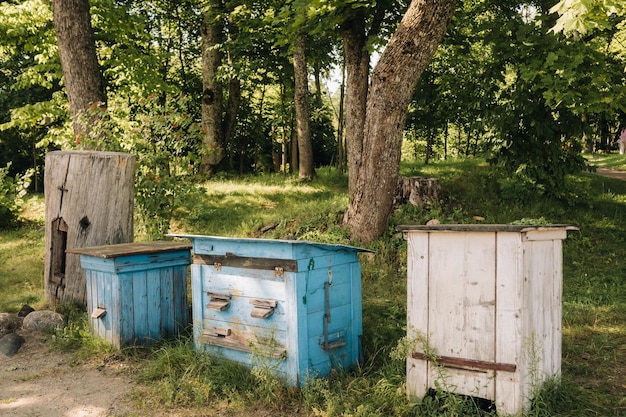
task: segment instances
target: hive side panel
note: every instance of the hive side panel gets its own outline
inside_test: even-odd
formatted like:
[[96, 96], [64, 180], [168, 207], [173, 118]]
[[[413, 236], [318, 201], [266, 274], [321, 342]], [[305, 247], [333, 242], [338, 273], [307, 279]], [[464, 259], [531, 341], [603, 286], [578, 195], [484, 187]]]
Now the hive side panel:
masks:
[[544, 370], [548, 375], [559, 375], [561, 371], [562, 351], [562, 304], [563, 282], [563, 267], [562, 240], [556, 238], [553, 242], [553, 262], [552, 293], [551, 319], [552, 327], [552, 345], [550, 363]]

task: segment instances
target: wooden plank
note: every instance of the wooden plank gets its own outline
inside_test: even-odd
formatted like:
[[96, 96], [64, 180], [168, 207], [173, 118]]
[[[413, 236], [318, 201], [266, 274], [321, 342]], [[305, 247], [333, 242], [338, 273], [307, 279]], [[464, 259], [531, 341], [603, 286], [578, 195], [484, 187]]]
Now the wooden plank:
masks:
[[191, 245], [187, 243], [167, 241], [153, 241], [151, 242], [140, 242], [124, 243], [108, 245], [101, 245], [88, 247], [67, 249], [67, 253], [80, 254], [106, 259], [138, 255], [157, 254], [165, 252], [180, 251], [187, 251], [191, 249]]
[[115, 313], [120, 323], [120, 329], [121, 341], [125, 343], [134, 342], [135, 336], [136, 308], [141, 308], [135, 305], [134, 300], [137, 295], [136, 292], [137, 290], [134, 285], [134, 275], [129, 273], [115, 275], [116, 281], [116, 291], [119, 301], [116, 305], [117, 309]]
[[578, 230], [578, 227], [563, 224], [543, 225], [521, 225], [499, 224], [440, 224], [436, 225], [400, 225], [396, 227], [396, 230], [409, 233], [446, 232], [467, 232], [490, 233], [504, 232], [519, 233], [530, 231], [570, 230]]
[[159, 324], [158, 329], [158, 337], [170, 337], [175, 335], [174, 308], [174, 304], [178, 301], [174, 296], [174, 268], [164, 268], [158, 272], [158, 282], [160, 294], [159, 302], [160, 310]]
[[[430, 334], [429, 323], [429, 267], [430, 249], [429, 240], [430, 234], [418, 233], [407, 235], [407, 249], [408, 253], [407, 266], [407, 334], [410, 341], [416, 342], [421, 338], [428, 338]], [[407, 358], [407, 393], [409, 397], [423, 398], [429, 389], [428, 370], [427, 361], [414, 360], [410, 354]], [[417, 344], [416, 349], [424, 349], [424, 347]]]
[[196, 348], [200, 351], [199, 337], [202, 332], [204, 320], [203, 319], [204, 306], [206, 290], [203, 286], [203, 282], [205, 281], [204, 272], [206, 268], [200, 265], [192, 264], [191, 267], [191, 285], [192, 307], [192, 316], [194, 340], [196, 343]]
[[496, 234], [497, 242], [496, 325], [496, 335], [495, 344], [496, 362], [516, 364], [517, 368], [515, 372], [497, 372], [495, 378], [495, 403], [498, 411], [510, 414], [514, 414], [521, 409], [526, 398], [522, 388], [520, 374], [525, 371], [522, 360], [524, 353], [522, 345], [524, 330], [522, 326], [522, 317], [526, 312], [526, 307], [523, 303], [524, 278], [524, 253], [522, 239], [519, 233], [500, 232]]
[[[133, 274], [132, 284], [133, 286], [133, 304], [135, 310], [133, 315], [134, 319], [134, 330], [133, 339], [135, 339], [139, 342], [144, 342], [149, 335], [148, 326], [148, 311], [146, 307], [148, 304], [148, 298], [147, 271], [138, 271]], [[128, 338], [124, 343], [131, 343], [135, 341]]]
[[282, 259], [261, 258], [243, 257], [232, 254], [218, 255], [194, 254], [193, 259], [193, 264], [208, 265], [220, 265], [223, 267], [229, 267], [250, 269], [263, 270], [276, 270], [276, 268], [282, 268], [283, 271], [288, 272], [298, 272], [298, 266], [296, 260]]
[[[441, 356], [437, 356], [436, 361], [437, 363], [446, 367], [480, 371], [499, 371], [512, 373], [516, 371], [517, 367], [515, 364], [480, 361], [479, 360], [467, 359], [455, 357]], [[429, 360], [425, 354], [420, 352], [415, 352], [411, 355], [413, 359], [425, 360]]]
[[189, 323], [188, 296], [188, 283], [187, 266], [178, 266], [173, 269], [173, 286], [174, 308], [174, 317], [173, 317], [176, 333], [182, 332], [187, 327]]
[[363, 333], [362, 310], [362, 294], [361, 271], [360, 263], [356, 262], [350, 263], [350, 274], [351, 294], [350, 298], [351, 302], [351, 315], [350, 322], [351, 330], [347, 337], [350, 342], [351, 356], [347, 359], [347, 363], [354, 364], [360, 364], [363, 360], [363, 353], [361, 339]]

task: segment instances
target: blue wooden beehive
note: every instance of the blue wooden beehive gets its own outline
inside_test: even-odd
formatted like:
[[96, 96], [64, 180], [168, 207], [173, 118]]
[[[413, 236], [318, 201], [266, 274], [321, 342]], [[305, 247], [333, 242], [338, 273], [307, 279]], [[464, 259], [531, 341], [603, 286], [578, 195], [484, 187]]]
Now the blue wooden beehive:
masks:
[[264, 365], [291, 385], [301, 385], [307, 378], [326, 375], [333, 369], [346, 369], [357, 364], [361, 355], [360, 337], [362, 333], [361, 275], [357, 254], [362, 249], [346, 246], [297, 241], [229, 238], [188, 235], [176, 236], [192, 239], [194, 256], [191, 269], [192, 289], [192, 306], [195, 344], [198, 350], [215, 353], [249, 366]]
[[187, 302], [187, 267], [191, 262], [190, 250], [192, 245], [176, 242], [156, 241], [158, 242], [128, 243], [74, 249], [68, 252], [80, 254], [81, 267], [86, 271], [87, 306], [90, 319], [90, 326], [94, 333], [108, 341], [117, 348], [127, 344], [147, 344], [159, 339], [173, 336], [185, 328], [189, 322]]

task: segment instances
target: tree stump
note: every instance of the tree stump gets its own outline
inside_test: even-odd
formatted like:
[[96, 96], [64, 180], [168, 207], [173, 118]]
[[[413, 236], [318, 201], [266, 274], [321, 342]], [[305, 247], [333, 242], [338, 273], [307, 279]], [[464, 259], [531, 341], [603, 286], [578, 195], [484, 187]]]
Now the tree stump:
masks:
[[74, 301], [82, 305], [86, 305], [86, 282], [85, 273], [81, 267], [79, 255], [65, 252], [69, 249], [111, 244], [133, 242], [133, 216], [135, 156], [125, 153], [81, 151], [56, 151], [46, 154], [44, 185], [45, 189], [46, 213], [45, 235], [46, 255], [44, 275], [44, 285], [47, 302], [52, 305]]
[[412, 177], [400, 177], [398, 183], [394, 200], [394, 207], [408, 202], [414, 205], [419, 206], [429, 205], [436, 201], [440, 200], [442, 196], [440, 180], [436, 178]]

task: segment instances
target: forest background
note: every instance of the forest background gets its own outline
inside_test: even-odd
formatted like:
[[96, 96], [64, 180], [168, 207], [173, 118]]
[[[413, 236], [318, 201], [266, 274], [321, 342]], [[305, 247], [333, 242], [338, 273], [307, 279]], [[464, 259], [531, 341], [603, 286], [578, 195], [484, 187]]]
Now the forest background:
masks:
[[[409, 3], [405, 1], [292, 1], [288, 2], [222, 1], [92, 1], [90, 11], [98, 61], [105, 84], [106, 103], [95, 103], [85, 117], [94, 125], [81, 137], [75, 136], [61, 67], [50, 2], [37, 0], [3, 2], [0, 11], [0, 162], [5, 177], [18, 181], [32, 175], [31, 188], [41, 192], [44, 154], [49, 150], [78, 148], [127, 151], [138, 155], [137, 206], [145, 219], [159, 219], [143, 227], [149, 237], [166, 234], [169, 220], [192, 177], [269, 172], [301, 172], [303, 153], [299, 147], [297, 100], [294, 66], [295, 51], [304, 46], [309, 86], [307, 103], [312, 155], [305, 177], [313, 176], [315, 167], [330, 165], [342, 172], [348, 171], [345, 106], [347, 37], [350, 31], [362, 34], [368, 63], [383, 50]], [[437, 54], [421, 76], [410, 103], [404, 129], [404, 157], [429, 161], [451, 157], [484, 156], [492, 163], [503, 167], [511, 174], [501, 185], [503, 193], [568, 198], [566, 175], [585, 168], [581, 151], [598, 152], [614, 150], [619, 130], [626, 124], [624, 4], [619, 1], [475, 1], [459, 1]], [[207, 102], [214, 103], [212, 116], [207, 115]]]
[[[405, 333], [405, 243], [393, 230], [394, 224], [422, 224], [433, 218], [449, 223], [477, 222], [562, 222], [581, 226], [581, 233], [569, 236], [564, 250], [564, 337], [563, 378], [560, 385], [547, 385], [528, 416], [624, 415], [624, 232], [624, 183], [587, 174], [568, 175], [587, 168], [583, 151], [595, 153], [590, 162], [597, 165], [600, 152], [616, 168], [624, 169], [624, 158], [615, 154], [616, 140], [624, 122], [624, 1], [569, 0], [561, 2], [459, 1], [438, 52], [416, 86], [404, 129], [402, 174], [439, 177], [447, 198], [429, 207], [400, 206], [395, 212], [383, 237], [367, 246], [376, 253], [374, 260], [364, 259], [364, 351], [367, 362], [355, 372], [317, 380], [301, 392], [290, 391], [264, 373], [253, 374], [236, 367], [225, 380], [224, 365], [195, 354], [190, 338], [146, 352], [112, 352], [99, 345], [94, 356], [103, 362], [119, 360], [136, 364], [145, 389], [135, 399], [145, 407], [205, 407], [220, 400], [225, 408], [242, 407], [242, 414], [267, 409], [269, 415], [435, 415], [490, 415], [454, 397], [428, 397], [418, 404], [405, 401], [403, 360], [389, 356]], [[43, 248], [41, 193], [24, 197], [28, 190], [41, 192], [44, 154], [53, 149], [120, 150], [137, 154], [136, 203], [139, 239], [159, 238], [172, 227], [194, 233], [302, 239], [350, 244], [340, 221], [348, 199], [343, 75], [345, 22], [359, 15], [366, 35], [366, 51], [375, 56], [385, 45], [409, 2], [319, 1], [272, 2], [92, 1], [90, 10], [97, 55], [107, 89], [107, 108], [96, 105], [84, 117], [93, 122], [87, 134], [76, 138], [57, 49], [51, 6], [48, 1], [5, 1], [0, 3], [0, 198], [2, 310], [17, 311], [22, 302], [40, 303]], [[305, 30], [311, 131], [316, 178], [309, 182], [300, 181], [294, 71], [295, 29]], [[203, 123], [202, 105], [206, 90], [202, 74], [202, 29], [207, 22], [218, 23], [221, 40], [208, 49], [222, 53], [214, 79], [223, 90], [219, 115], [223, 133], [211, 149]], [[82, 315], [54, 337], [59, 342], [93, 348]], [[23, 196], [26, 209], [38, 208], [31, 222], [23, 217], [13, 229]], [[216, 146], [223, 152], [216, 165], [206, 164]]]

